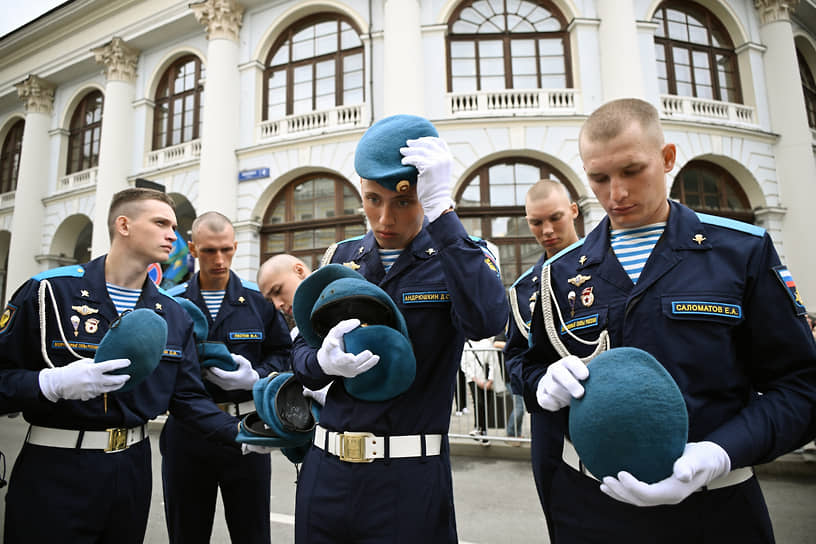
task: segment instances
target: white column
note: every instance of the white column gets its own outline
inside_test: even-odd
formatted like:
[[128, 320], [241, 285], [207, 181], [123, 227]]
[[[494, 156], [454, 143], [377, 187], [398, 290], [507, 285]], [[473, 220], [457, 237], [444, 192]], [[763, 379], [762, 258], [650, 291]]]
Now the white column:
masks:
[[419, 4], [417, 0], [386, 0], [384, 8], [383, 36], [384, 54], [383, 64], [384, 70], [384, 116], [401, 113], [425, 115], [424, 104], [424, 86], [422, 64], [422, 36]]
[[139, 51], [129, 46], [120, 38], [114, 37], [110, 43], [92, 50], [97, 62], [105, 66], [107, 76], [101, 134], [99, 163], [93, 216], [92, 257], [100, 256], [109, 250], [110, 244], [107, 217], [110, 201], [115, 193], [128, 187], [127, 179], [129, 166], [132, 162], [130, 154], [133, 134], [133, 117], [132, 104], [135, 94], [135, 82]]
[[812, 235], [816, 230], [816, 216], [812, 209], [815, 193], [812, 182], [816, 179], [816, 168], [812, 148], [812, 136], [808, 125], [790, 18], [790, 13], [799, 0], [756, 0], [755, 4], [760, 14], [760, 38], [767, 48], [764, 59], [772, 131], [780, 135], [774, 148], [776, 169], [780, 187], [780, 205], [788, 209], [783, 223], [782, 234], [787, 246], [787, 263], [797, 283], [800, 293], [806, 306], [816, 307], [816, 282], [808, 280], [816, 269], [816, 254], [803, 241], [812, 239]]
[[12, 224], [12, 235], [9, 250], [9, 267], [7, 279], [7, 292], [12, 293], [28, 278], [40, 272], [40, 268], [35, 258], [41, 251], [44, 211], [42, 199], [46, 194], [49, 174], [48, 168], [49, 162], [42, 154], [49, 149], [48, 133], [54, 101], [54, 86], [40, 77], [31, 75], [23, 82], [16, 85], [19, 97], [26, 103], [26, 114]]
[[207, 28], [208, 45], [201, 148], [199, 195], [195, 208], [201, 213], [208, 211], [218, 211], [233, 220], [237, 219], [237, 183], [238, 169], [236, 151], [239, 139], [240, 113], [240, 77], [238, 67], [238, 40], [244, 8], [233, 0], [206, 0], [189, 5], [198, 21]]
[[621, 0], [613, 1], [603, 0], [596, 3], [599, 17], [601, 21], [599, 29], [600, 61], [600, 68], [603, 91], [603, 103], [616, 98], [632, 97], [643, 98], [645, 94], [638, 39], [638, 29], [632, 0]]

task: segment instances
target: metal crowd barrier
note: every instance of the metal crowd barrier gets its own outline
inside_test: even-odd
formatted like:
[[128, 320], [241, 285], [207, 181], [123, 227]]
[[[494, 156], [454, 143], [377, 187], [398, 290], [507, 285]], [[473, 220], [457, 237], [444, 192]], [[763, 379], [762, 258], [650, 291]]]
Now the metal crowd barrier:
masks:
[[[484, 446], [489, 446], [495, 442], [512, 446], [529, 446], [530, 440], [529, 415], [524, 407], [522, 397], [511, 393], [502, 351], [497, 348], [475, 347], [465, 346], [462, 363], [458, 372], [450, 422], [449, 434], [450, 438], [471, 440]], [[492, 387], [488, 389], [477, 386], [477, 377], [484, 379], [492, 379]]]

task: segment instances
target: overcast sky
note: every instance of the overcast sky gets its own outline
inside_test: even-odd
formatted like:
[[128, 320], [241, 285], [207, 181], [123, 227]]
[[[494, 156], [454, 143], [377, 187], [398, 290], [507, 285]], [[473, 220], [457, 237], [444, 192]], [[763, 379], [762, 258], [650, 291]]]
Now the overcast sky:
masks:
[[3, 36], [45, 13], [66, 1], [64, 0], [0, 0], [0, 36]]

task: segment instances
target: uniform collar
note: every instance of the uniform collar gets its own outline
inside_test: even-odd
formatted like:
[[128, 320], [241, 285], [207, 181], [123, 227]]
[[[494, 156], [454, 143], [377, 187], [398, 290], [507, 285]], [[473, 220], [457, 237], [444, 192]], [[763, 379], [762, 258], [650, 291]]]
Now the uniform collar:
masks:
[[[110, 304], [115, 315], [115, 307], [107, 292], [107, 281], [105, 275], [105, 266], [107, 255], [103, 255], [83, 265], [85, 272], [84, 276], [86, 289], [81, 289], [80, 295], [82, 299], [101, 305]], [[153, 282], [146, 276], [136, 307], [152, 309], [163, 315], [164, 310], [159, 291]]]
[[[231, 270], [229, 272], [229, 278], [222, 303], [217, 315], [217, 321], [226, 316], [232, 311], [233, 307], [243, 306], [247, 304], [247, 295], [246, 290], [239, 276]], [[200, 272], [196, 272], [190, 280], [187, 289], [188, 298], [194, 301], [204, 312], [207, 317], [211, 316], [208, 310], [201, 294], [200, 277]]]

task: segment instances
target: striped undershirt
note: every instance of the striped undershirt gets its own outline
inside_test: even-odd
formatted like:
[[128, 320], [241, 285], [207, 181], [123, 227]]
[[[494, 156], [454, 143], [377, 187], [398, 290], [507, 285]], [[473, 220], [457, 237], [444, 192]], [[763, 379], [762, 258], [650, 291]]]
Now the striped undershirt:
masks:
[[613, 229], [610, 233], [610, 240], [612, 248], [621, 265], [635, 285], [654, 247], [665, 229], [665, 221], [631, 229]]
[[204, 300], [212, 319], [215, 320], [223, 300], [225, 294], [225, 290], [201, 290], [201, 295]]
[[387, 273], [391, 267], [401, 254], [402, 249], [379, 249], [379, 254], [384, 268]]
[[134, 309], [139, 297], [141, 293], [141, 289], [133, 289], [121, 287], [108, 282], [106, 284], [109, 295], [115, 306], [117, 313], [121, 315], [125, 311]]

